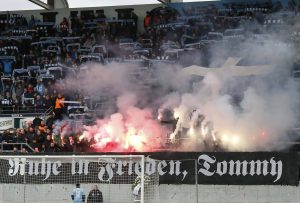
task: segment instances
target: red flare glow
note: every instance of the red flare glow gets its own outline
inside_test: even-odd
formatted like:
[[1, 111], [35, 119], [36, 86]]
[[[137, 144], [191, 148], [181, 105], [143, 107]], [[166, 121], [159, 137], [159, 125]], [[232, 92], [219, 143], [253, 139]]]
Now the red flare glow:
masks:
[[133, 107], [123, 114], [118, 113], [114, 114], [108, 119], [98, 120], [96, 125], [92, 126], [86, 126], [85, 129], [80, 137], [87, 140], [93, 140], [94, 142], [93, 146], [95, 151], [102, 152], [144, 152], [155, 151], [155, 149], [160, 149], [165, 144], [167, 135], [166, 130], [162, 127], [158, 121], [150, 116], [151, 114], [149, 111], [136, 108]]

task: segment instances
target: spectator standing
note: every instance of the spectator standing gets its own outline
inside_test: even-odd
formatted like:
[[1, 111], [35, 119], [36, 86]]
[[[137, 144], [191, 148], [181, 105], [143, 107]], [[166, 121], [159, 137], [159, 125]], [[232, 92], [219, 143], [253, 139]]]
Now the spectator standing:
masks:
[[29, 28], [32, 29], [35, 27], [36, 23], [36, 21], [33, 15], [31, 15], [31, 18], [28, 24]]
[[103, 198], [102, 193], [98, 188], [96, 184], [91, 191], [90, 191], [87, 199], [87, 203], [103, 203]]
[[149, 12], [147, 10], [147, 13], [144, 19], [144, 25], [145, 31], [151, 24], [151, 17]]
[[41, 121], [40, 125], [38, 127], [39, 131], [42, 131], [40, 132], [45, 133], [47, 128], [45, 122], [43, 121]]
[[20, 100], [24, 91], [24, 88], [21, 82], [17, 83], [14, 85], [14, 90], [13, 90], [17, 100]]
[[72, 152], [73, 151], [73, 147], [70, 143], [69, 139], [65, 137], [66, 138], [64, 138], [61, 140], [62, 144], [61, 143], [62, 147], [62, 150], [66, 152]]
[[44, 102], [42, 97], [38, 94], [36, 97], [34, 106], [35, 106], [36, 113], [37, 112], [42, 112], [44, 106]]
[[37, 141], [37, 143], [40, 145], [37, 147], [40, 147], [41, 143], [43, 143], [45, 139], [44, 135], [41, 131], [37, 129], [36, 131], [35, 138]]
[[60, 151], [58, 147], [55, 142], [52, 141], [50, 144], [50, 146], [48, 150], [48, 152], [59, 152]]
[[43, 105], [45, 109], [49, 109], [49, 108], [54, 106], [53, 100], [51, 100], [49, 95], [46, 95], [44, 101], [44, 105]]
[[32, 90], [29, 92], [27, 88], [24, 88], [23, 95], [22, 93], [21, 100], [23, 105], [26, 106], [32, 106], [34, 102], [34, 99], [33, 90]]
[[32, 142], [32, 140], [33, 140], [35, 135], [33, 127], [29, 127], [27, 132], [26, 133], [27, 143], [28, 141]]
[[62, 117], [62, 115], [64, 111], [64, 107], [65, 107], [64, 103], [61, 103], [66, 99], [60, 94], [58, 94], [58, 96], [55, 101], [55, 114], [57, 119], [61, 119]]
[[67, 19], [67, 18], [64, 17], [62, 22], [60, 24], [60, 29], [62, 33], [62, 35], [66, 37], [67, 35], [68, 37], [69, 27], [69, 23]]
[[42, 80], [37, 80], [37, 84], [35, 88], [34, 87], [35, 92], [36, 92], [42, 96], [46, 95], [45, 94], [46, 89], [45, 85], [40, 81]]
[[18, 137], [19, 141], [22, 142], [27, 143], [28, 141], [27, 136], [26, 138], [25, 130], [24, 129], [20, 129]]
[[50, 144], [52, 143], [52, 139], [51, 135], [48, 134], [46, 137], [46, 139], [43, 144], [45, 146], [45, 150], [47, 151], [51, 151], [49, 150], [50, 148]]
[[27, 90], [30, 95], [31, 98], [35, 97], [34, 96], [34, 89], [32, 84], [29, 84]]
[[73, 63], [72, 58], [70, 53], [67, 53], [67, 55], [65, 59], [65, 65], [66, 65], [70, 67], [71, 67]]
[[71, 60], [74, 61], [78, 58], [78, 51], [75, 47], [71, 50], [70, 54], [71, 56]]
[[55, 114], [53, 113], [51, 114], [50, 114], [48, 118], [47, 117], [46, 122], [47, 128], [52, 130], [52, 126], [54, 125], [55, 119]]
[[83, 189], [79, 187], [81, 186], [80, 185], [78, 182], [76, 185], [76, 188], [74, 188], [71, 195], [71, 200], [72, 198], [73, 203], [84, 203], [85, 201], [85, 194]]
[[19, 113], [22, 108], [22, 107], [20, 99], [17, 98], [13, 100], [13, 112], [15, 113]]
[[39, 145], [38, 141], [34, 138], [31, 143], [31, 145], [34, 150], [34, 152], [39, 152]]
[[41, 124], [42, 120], [42, 119], [37, 116], [36, 116], [33, 121], [32, 123], [32, 127], [35, 128], [39, 126]]
[[80, 29], [82, 25], [82, 24], [79, 17], [77, 15], [73, 17], [72, 16], [71, 22], [71, 26], [72, 32], [74, 35], [78, 35], [80, 31]]

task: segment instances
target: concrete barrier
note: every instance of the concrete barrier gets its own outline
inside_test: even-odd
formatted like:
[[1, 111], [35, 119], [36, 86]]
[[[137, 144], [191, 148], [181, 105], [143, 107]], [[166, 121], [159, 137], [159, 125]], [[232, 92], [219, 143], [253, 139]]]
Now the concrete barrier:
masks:
[[[295, 203], [299, 203], [300, 195], [300, 187], [286, 186], [233, 186], [211, 185], [184, 185], [160, 185], [159, 188], [159, 200], [160, 203]], [[71, 202], [70, 194], [74, 186], [70, 185], [54, 184], [32, 185], [0, 184], [0, 203], [62, 203]], [[99, 184], [98, 186], [103, 193], [104, 198], [104, 202], [118, 202], [122, 203], [127, 202], [133, 202], [133, 198], [130, 185], [103, 185]], [[88, 192], [92, 188], [93, 184], [82, 184], [82, 187]], [[153, 200], [149, 202], [157, 203], [158, 202]], [[111, 199], [107, 199], [109, 195]]]

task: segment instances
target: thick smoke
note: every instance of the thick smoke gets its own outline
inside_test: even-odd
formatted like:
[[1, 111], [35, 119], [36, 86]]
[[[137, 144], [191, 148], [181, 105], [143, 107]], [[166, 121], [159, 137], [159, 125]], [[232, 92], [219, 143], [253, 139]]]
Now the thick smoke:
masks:
[[[250, 65], [262, 65], [271, 64], [273, 69], [270, 73], [262, 75], [254, 75], [250, 77], [235, 77], [225, 70], [217, 73], [212, 72], [206, 75], [202, 81], [193, 87], [193, 92], [181, 95], [180, 106], [169, 106], [176, 109], [179, 119], [179, 123], [176, 130], [184, 128], [189, 129], [190, 137], [199, 137], [201, 143], [206, 143], [208, 133], [211, 139], [222, 143], [224, 149], [235, 151], [278, 150], [286, 148], [289, 140], [287, 133], [294, 127], [297, 120], [298, 95], [297, 86], [294, 80], [291, 76], [295, 53], [294, 49], [281, 41], [275, 35], [260, 43], [255, 43], [251, 40], [247, 39], [238, 47], [226, 46], [215, 48], [211, 50], [211, 60], [210, 67], [215, 67], [222, 64], [227, 58], [235, 55], [237, 51], [231, 49], [238, 49], [239, 55], [237, 56], [244, 58], [237, 65], [241, 66]], [[200, 114], [206, 117], [199, 130], [194, 129], [195, 122], [194, 118]], [[191, 145], [195, 145], [195, 140], [191, 139], [185, 145], [187, 150]], [[202, 129], [212, 129], [212, 133], [198, 132]], [[204, 123], [210, 123], [214, 126], [204, 127]], [[170, 103], [175, 98], [170, 98], [166, 103]], [[205, 150], [205, 146], [197, 145], [199, 147]]]
[[[276, 84], [272, 85], [272, 83], [277, 83], [277, 81], [270, 82], [267, 78], [253, 78], [251, 79], [254, 84], [249, 84], [243, 92], [238, 105], [234, 100], [232, 95], [237, 92], [228, 92], [224, 93], [221, 89], [228, 88], [232, 89], [230, 80], [218, 75], [208, 74], [195, 92], [182, 95], [181, 100], [181, 104], [175, 108], [179, 117], [179, 121], [184, 128], [192, 129], [194, 124], [193, 117], [188, 115], [194, 110], [198, 110], [196, 112], [205, 116], [206, 121], [212, 121], [215, 132], [215, 139], [220, 139], [225, 147], [229, 150], [247, 151], [264, 150], [272, 150], [281, 149], [285, 147], [288, 140], [287, 135], [288, 130], [292, 129], [296, 121], [297, 113], [297, 92], [292, 80], [287, 82], [280, 87]], [[238, 82], [234, 81], [234, 88], [242, 87]], [[197, 136], [197, 132], [192, 132], [196, 134], [191, 136]], [[203, 142], [205, 137], [201, 137]], [[192, 139], [191, 143], [195, 143]]]
[[106, 98], [110, 98], [108, 103], [103, 110], [104, 119], [98, 119], [95, 125], [91, 126], [86, 126], [81, 138], [94, 142], [94, 148], [99, 151], [149, 151], [163, 147], [167, 141], [166, 131], [155, 117], [154, 110], [154, 106], [160, 104], [156, 103], [159, 99], [153, 98], [153, 94], [161, 95], [163, 91], [169, 91], [161, 88], [174, 88], [169, 84], [163, 87], [154, 88], [149, 86], [158, 81], [152, 81], [148, 74], [152, 74], [143, 68], [132, 65], [120, 64], [115, 63], [105, 66], [93, 64], [86, 64], [88, 71], [79, 73], [77, 81], [71, 78], [66, 79], [66, 90], [80, 89], [85, 93]]
[[[81, 138], [94, 141], [96, 149], [100, 151], [151, 151], [166, 148], [168, 134], [166, 129], [157, 118], [157, 112], [169, 109], [173, 111], [177, 122], [175, 131], [170, 135], [171, 141], [180, 135], [186, 138], [176, 150], [189, 150], [193, 151], [208, 150], [213, 145], [217, 145], [224, 150], [235, 151], [249, 151], [280, 150], [287, 147], [288, 138], [287, 133], [295, 124], [297, 119], [298, 95], [297, 85], [291, 76], [293, 61], [296, 53], [292, 46], [288, 46], [274, 33], [268, 39], [258, 43], [249, 38], [240, 43], [235, 47], [234, 42], [212, 47], [209, 51], [209, 67], [221, 66], [228, 57], [238, 57], [242, 58], [237, 65], [244, 66], [271, 65], [273, 70], [266, 74], [243, 77], [234, 76], [225, 69], [216, 73], [212, 71], [196, 82], [189, 76], [181, 72], [184, 67], [161, 64], [154, 69], [144, 68], [130, 64], [113, 63], [105, 66], [93, 64], [86, 64], [87, 73], [79, 73], [77, 80], [68, 77], [65, 81], [67, 90], [79, 89], [86, 94], [112, 98], [102, 111], [104, 112], [104, 118], [98, 119], [96, 124], [92, 126], [86, 126]], [[200, 58], [196, 52], [192, 58]]]

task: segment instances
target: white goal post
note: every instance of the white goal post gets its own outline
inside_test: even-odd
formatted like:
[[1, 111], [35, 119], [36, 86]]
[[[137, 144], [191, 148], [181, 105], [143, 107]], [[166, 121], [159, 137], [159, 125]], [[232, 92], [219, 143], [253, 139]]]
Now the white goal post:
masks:
[[143, 155], [85, 155], [57, 156], [59, 155], [51, 156], [35, 155], [29, 156], [25, 155], [13, 156], [0, 155], [0, 202], [6, 203], [48, 203], [53, 202], [57, 203], [72, 202], [72, 193], [78, 183], [83, 190], [83, 195], [84, 202], [92, 202], [96, 200], [100, 201], [100, 196], [96, 196], [93, 189], [98, 188], [102, 194], [103, 202], [120, 203], [159, 203], [159, 175], [156, 169], [157, 161]]

